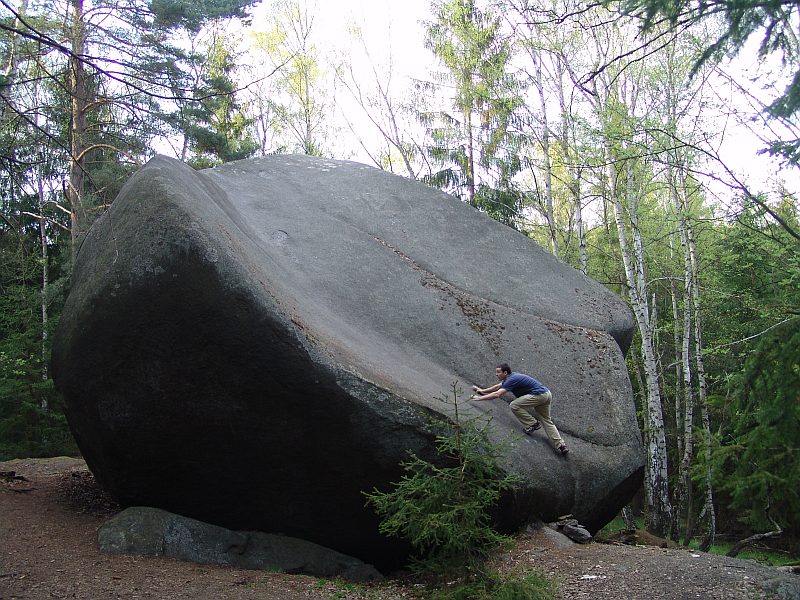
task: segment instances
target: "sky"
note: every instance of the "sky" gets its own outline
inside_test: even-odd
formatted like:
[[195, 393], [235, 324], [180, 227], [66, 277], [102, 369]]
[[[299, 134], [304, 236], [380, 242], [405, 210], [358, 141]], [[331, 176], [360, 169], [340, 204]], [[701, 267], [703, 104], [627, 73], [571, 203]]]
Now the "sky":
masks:
[[[394, 84], [407, 89], [410, 77], [428, 81], [432, 70], [440, 70], [432, 53], [424, 48], [424, 30], [423, 21], [431, 18], [431, 0], [301, 0], [314, 9], [314, 36], [321, 49], [331, 53], [348, 53], [349, 36], [345, 33], [353, 24], [358, 25], [376, 63], [380, 63], [392, 56], [392, 71]], [[780, 168], [778, 161], [758, 153], [765, 146], [754, 134], [728, 120], [720, 119], [717, 133], [725, 131], [716, 147], [725, 163], [744, 180], [757, 187], [768, 185]], [[734, 61], [725, 67], [756, 91], [760, 84], [748, 81], [756, 78], [757, 44], [755, 39]], [[794, 170], [781, 172], [781, 177], [800, 192], [800, 174]], [[740, 101], [735, 91], [718, 86], [720, 95], [735, 103]], [[256, 22], [261, 11], [268, 10], [271, 2], [266, 0], [256, 12]], [[355, 149], [354, 160], [370, 161], [363, 153]]]

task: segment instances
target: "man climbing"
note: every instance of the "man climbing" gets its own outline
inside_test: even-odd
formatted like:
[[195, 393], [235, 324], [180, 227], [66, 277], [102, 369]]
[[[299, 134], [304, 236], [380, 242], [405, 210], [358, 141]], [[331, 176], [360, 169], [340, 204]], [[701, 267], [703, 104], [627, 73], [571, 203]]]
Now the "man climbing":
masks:
[[[513, 393], [516, 398], [510, 403], [510, 407], [515, 416], [524, 426], [523, 432], [531, 435], [543, 425], [554, 447], [564, 456], [569, 452], [558, 430], [550, 417], [550, 408], [552, 396], [551, 391], [540, 382], [529, 375], [512, 372], [507, 362], [496, 366], [495, 373], [499, 383], [487, 388], [483, 389], [473, 385], [471, 389], [478, 395], [473, 395], [472, 399], [489, 400], [502, 397], [507, 391]], [[537, 414], [538, 420], [531, 415], [531, 408]]]

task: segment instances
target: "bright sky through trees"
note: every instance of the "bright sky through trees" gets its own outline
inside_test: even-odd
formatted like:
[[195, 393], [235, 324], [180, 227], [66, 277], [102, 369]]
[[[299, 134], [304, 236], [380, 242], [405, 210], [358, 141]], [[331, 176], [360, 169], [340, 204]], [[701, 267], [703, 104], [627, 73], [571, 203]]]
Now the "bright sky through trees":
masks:
[[[354, 38], [354, 31], [359, 31], [370, 54], [370, 60], [381, 67], [384, 74], [391, 70], [392, 85], [397, 97], [408, 98], [414, 80], [430, 80], [432, 73], [443, 71], [434, 55], [424, 47], [424, 22], [432, 20], [431, 0], [340, 0], [333, 2], [314, 0], [300, 0], [313, 16], [312, 38], [326, 61], [331, 65], [350, 59], [357, 72], [362, 72], [365, 78], [374, 77], [364, 63], [363, 48]], [[793, 168], [780, 169], [779, 161], [760, 154], [766, 144], [758, 138], [757, 133], [768, 135], [756, 118], [752, 123], [754, 131], [749, 131], [727, 115], [708, 115], [717, 119], [712, 146], [729, 168], [744, 182], [761, 187], [782, 178], [791, 186], [798, 180]], [[749, 92], [767, 105], [783, 87], [778, 81], [787, 78], [792, 73], [782, 74], [780, 65], [759, 66], [755, 41], [732, 62], [721, 65], [721, 70], [734, 77], [736, 84], [727, 84], [722, 80], [713, 86], [713, 91], [738, 111], [758, 112], [747, 97]], [[336, 90], [336, 99], [339, 119], [345, 111], [349, 120], [366, 138], [375, 134], [343, 90]], [[342, 124], [336, 137], [338, 148], [354, 160], [369, 162], [352, 134]], [[261, 28], [276, 3], [266, 0], [254, 10], [253, 29]]]

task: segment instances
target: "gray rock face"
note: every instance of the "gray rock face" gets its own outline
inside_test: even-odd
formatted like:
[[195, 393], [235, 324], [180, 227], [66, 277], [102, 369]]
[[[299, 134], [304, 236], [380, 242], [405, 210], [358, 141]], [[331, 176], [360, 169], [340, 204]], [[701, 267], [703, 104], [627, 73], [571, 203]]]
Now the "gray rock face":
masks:
[[515, 438], [505, 466], [523, 477], [518, 492], [504, 501], [497, 518], [509, 529], [536, 518], [548, 521], [568, 512], [593, 532], [613, 518], [642, 482], [643, 454], [624, 357], [633, 333], [633, 321], [625, 305], [610, 292], [549, 255], [525, 237], [437, 190], [360, 164], [298, 156], [272, 156], [197, 172], [174, 160], [156, 157], [131, 178], [111, 207], [90, 231], [77, 256], [70, 294], [54, 342], [52, 374], [66, 401], [69, 423], [92, 473], [124, 505], [152, 506], [230, 528], [282, 533], [312, 541], [379, 565], [402, 559], [407, 547], [378, 535], [376, 518], [364, 504], [363, 492], [399, 479], [408, 450], [432, 458], [434, 445], [424, 425], [429, 414], [451, 414], [448, 405], [437, 400], [455, 381], [468, 397], [470, 384], [492, 385], [497, 362], [534, 375], [553, 390], [552, 415], [571, 451], [567, 459], [555, 454], [541, 430], [531, 437], [519, 435], [521, 427], [503, 401], [465, 403], [462, 411], [492, 417], [493, 436]]
[[151, 556], [163, 556], [203, 564], [226, 565], [249, 569], [277, 571], [293, 574], [303, 574], [321, 577], [339, 577], [351, 581], [362, 582], [379, 580], [383, 577], [374, 567], [357, 559], [300, 539], [259, 532], [237, 532], [157, 509], [145, 507], [131, 507], [115, 515], [98, 529], [97, 540], [100, 551], [113, 554], [129, 554]]

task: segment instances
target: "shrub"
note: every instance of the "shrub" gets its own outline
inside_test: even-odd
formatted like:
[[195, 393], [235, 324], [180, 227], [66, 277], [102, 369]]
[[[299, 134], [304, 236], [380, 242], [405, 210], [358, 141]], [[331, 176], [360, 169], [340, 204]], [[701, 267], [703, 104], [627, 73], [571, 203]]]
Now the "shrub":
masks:
[[489, 598], [496, 600], [548, 600], [554, 597], [557, 590], [554, 582], [541, 573], [537, 571], [523, 575], [502, 575], [494, 571], [484, 573], [483, 577], [471, 582], [460, 583], [450, 586], [444, 586], [429, 592], [428, 597], [432, 600], [485, 600]]
[[454, 406], [454, 421], [437, 423], [436, 447], [441, 460], [439, 465], [426, 461], [413, 454], [401, 465], [407, 474], [387, 492], [376, 490], [364, 495], [381, 519], [380, 532], [386, 535], [402, 537], [409, 541], [416, 553], [412, 568], [441, 576], [479, 574], [483, 563], [493, 550], [509, 542], [510, 538], [493, 530], [490, 512], [503, 492], [511, 489], [517, 479], [499, 468], [498, 459], [507, 445], [490, 442], [486, 431], [490, 421], [474, 419], [463, 420], [460, 415], [458, 395], [460, 391], [455, 383], [451, 387], [452, 397], [444, 396], [439, 399]]

